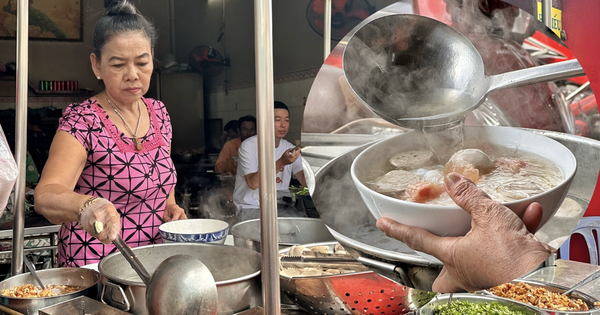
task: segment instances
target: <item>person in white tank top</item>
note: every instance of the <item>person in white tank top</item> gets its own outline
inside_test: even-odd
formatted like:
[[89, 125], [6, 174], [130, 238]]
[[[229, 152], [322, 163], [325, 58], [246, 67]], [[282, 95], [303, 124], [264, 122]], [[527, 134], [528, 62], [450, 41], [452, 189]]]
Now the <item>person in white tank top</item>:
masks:
[[[299, 184], [306, 186], [306, 182], [302, 166], [302, 162], [299, 148], [283, 138], [287, 135], [290, 123], [289, 110], [284, 103], [276, 101], [274, 107], [275, 138], [276, 178], [276, 190], [287, 191], [289, 186], [292, 175], [301, 183]], [[238, 162], [233, 200], [239, 211], [243, 209], [258, 209], [259, 205], [259, 196], [258, 189], [259, 183], [258, 154], [257, 137], [253, 136], [243, 141], [238, 151]]]

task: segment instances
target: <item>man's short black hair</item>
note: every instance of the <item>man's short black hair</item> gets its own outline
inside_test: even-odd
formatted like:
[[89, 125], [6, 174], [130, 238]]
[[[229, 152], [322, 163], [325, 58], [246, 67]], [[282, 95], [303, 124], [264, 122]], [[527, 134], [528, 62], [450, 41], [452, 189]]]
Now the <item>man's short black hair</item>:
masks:
[[284, 109], [288, 111], [288, 115], [290, 113], [288, 108], [287, 105], [280, 101], [275, 101], [274, 104], [274, 109]]
[[250, 115], [245, 115], [247, 116], [243, 116], [238, 119], [238, 124], [240, 128], [244, 122], [253, 122], [256, 127], [256, 118], [254, 116]]
[[224, 127], [224, 131], [232, 130], [236, 132], [238, 132], [239, 126], [239, 124], [237, 120], [230, 120], [229, 123], [228, 121]]

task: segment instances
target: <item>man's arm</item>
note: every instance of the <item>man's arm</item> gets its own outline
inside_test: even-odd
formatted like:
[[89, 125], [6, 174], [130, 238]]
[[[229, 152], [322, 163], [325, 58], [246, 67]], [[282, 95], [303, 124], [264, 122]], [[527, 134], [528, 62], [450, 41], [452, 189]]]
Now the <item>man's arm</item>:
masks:
[[259, 172], [254, 172], [256, 173], [251, 173], [244, 176], [246, 183], [250, 189], [255, 190], [259, 187]]
[[294, 173], [295, 178], [299, 181], [301, 185], [306, 186], [307, 186], [305, 177], [303, 169], [302, 171], [300, 171], [295, 174]]
[[[296, 161], [300, 154], [300, 151], [295, 148], [290, 148], [284, 152], [280, 158], [276, 162], [276, 172], [281, 172], [287, 164], [291, 164]], [[248, 174], [244, 176], [246, 183], [250, 188], [254, 190], [259, 187], [259, 171]], [[305, 183], [304, 175], [302, 173], [302, 181]]]
[[231, 158], [231, 150], [230, 152], [229, 147], [226, 142], [219, 154], [219, 156], [215, 164], [215, 171], [218, 172], [224, 172], [228, 170], [227, 167], [226, 161]]

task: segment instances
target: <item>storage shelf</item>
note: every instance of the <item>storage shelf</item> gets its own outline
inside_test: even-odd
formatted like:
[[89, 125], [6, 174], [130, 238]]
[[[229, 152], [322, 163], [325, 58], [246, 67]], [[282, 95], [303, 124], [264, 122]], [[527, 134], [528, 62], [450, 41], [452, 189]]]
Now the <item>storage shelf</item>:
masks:
[[[95, 94], [95, 91], [82, 89], [76, 90], [40, 90], [29, 81], [28, 85], [30, 89], [35, 95], [46, 96], [90, 96]], [[0, 75], [0, 81], [16, 81], [16, 76], [10, 76]]]

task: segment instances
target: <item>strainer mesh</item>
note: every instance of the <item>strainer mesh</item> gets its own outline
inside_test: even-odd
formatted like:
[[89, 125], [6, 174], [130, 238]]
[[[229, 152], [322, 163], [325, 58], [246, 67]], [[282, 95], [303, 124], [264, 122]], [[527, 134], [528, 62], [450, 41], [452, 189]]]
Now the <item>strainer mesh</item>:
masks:
[[406, 287], [385, 278], [375, 273], [368, 272], [357, 274], [321, 277], [315, 277], [308, 279], [296, 278], [295, 292], [292, 292], [293, 286], [282, 287], [283, 292], [295, 303], [311, 314], [320, 315], [370, 315], [403, 314], [411, 312], [428, 301], [431, 297], [431, 292], [420, 291]]

